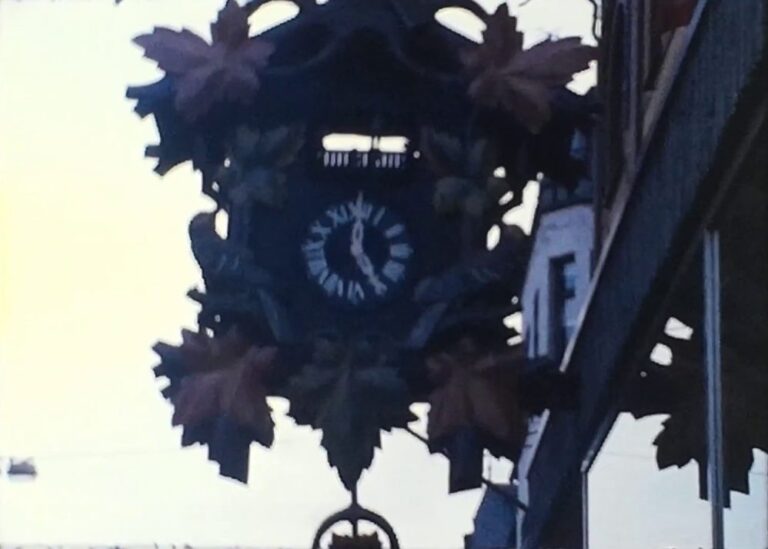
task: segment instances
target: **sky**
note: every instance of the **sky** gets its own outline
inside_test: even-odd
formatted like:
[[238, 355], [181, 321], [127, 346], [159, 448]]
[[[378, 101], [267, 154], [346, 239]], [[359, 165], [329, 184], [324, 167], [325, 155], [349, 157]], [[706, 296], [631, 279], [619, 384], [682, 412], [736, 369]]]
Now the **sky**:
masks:
[[[19, 482], [0, 477], [0, 543], [83, 544], [173, 544], [308, 547], [317, 525], [329, 514], [345, 506], [349, 500], [319, 445], [319, 434], [296, 426], [285, 415], [285, 402], [274, 402], [277, 425], [276, 445], [269, 452], [254, 444], [251, 454], [251, 483], [247, 486], [219, 477], [201, 448], [180, 449], [180, 432], [170, 426], [171, 409], [160, 395], [151, 368], [157, 362], [150, 348], [158, 339], [178, 344], [180, 328], [194, 328], [197, 307], [184, 293], [200, 283], [199, 271], [190, 253], [186, 229], [190, 217], [212, 206], [201, 194], [198, 176], [184, 165], [160, 180], [142, 150], [157, 137], [151, 119], [139, 120], [125, 96], [125, 86], [154, 81], [159, 73], [130, 40], [157, 25], [187, 27], [205, 36], [222, 0], [125, 0], [117, 7], [109, 0], [0, 0], [0, 456], [34, 456], [39, 475], [35, 481]], [[448, 496], [446, 461], [406, 434], [384, 435], [383, 449], [360, 485], [361, 502], [389, 518], [407, 549], [460, 547], [481, 497], [479, 490]], [[587, 1], [540, 0], [514, 9], [532, 41], [546, 37], [588, 33], [591, 15]], [[451, 22], [476, 37], [482, 27], [455, 14]], [[261, 15], [263, 26], [286, 11], [278, 1]], [[503, 481], [509, 467], [501, 463], [493, 471], [495, 480]], [[529, 223], [532, 209], [529, 204], [516, 220]], [[480, 3], [490, 10], [499, 2], [488, 0]]]

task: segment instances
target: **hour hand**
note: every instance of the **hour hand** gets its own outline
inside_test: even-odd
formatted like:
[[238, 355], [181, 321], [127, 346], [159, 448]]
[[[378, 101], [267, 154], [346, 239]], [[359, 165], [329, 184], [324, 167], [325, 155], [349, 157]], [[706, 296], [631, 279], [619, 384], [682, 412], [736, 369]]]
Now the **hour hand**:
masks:
[[352, 228], [350, 251], [351, 255], [356, 258], [364, 253], [363, 244], [364, 232], [364, 228], [362, 220], [358, 218]]
[[365, 276], [377, 295], [383, 295], [387, 292], [387, 287], [379, 278], [376, 274], [372, 263], [365, 253], [361, 253], [355, 257], [357, 264], [364, 276]]

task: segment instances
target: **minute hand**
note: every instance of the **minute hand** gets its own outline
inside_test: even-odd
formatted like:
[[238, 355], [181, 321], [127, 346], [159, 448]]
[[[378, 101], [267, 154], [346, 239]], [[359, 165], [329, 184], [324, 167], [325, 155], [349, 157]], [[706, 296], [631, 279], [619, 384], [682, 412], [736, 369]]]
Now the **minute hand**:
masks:
[[363, 245], [364, 231], [363, 221], [358, 216], [352, 229], [351, 237], [350, 252], [352, 256], [356, 258], [360, 255], [364, 253]]

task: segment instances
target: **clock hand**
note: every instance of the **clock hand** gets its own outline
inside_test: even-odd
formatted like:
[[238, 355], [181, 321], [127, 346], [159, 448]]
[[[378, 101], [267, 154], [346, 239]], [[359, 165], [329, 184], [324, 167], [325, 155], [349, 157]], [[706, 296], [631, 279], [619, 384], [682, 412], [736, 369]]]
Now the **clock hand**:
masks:
[[387, 290], [387, 286], [383, 284], [376, 274], [372, 263], [367, 255], [363, 252], [356, 256], [355, 257], [356, 261], [361, 271], [367, 278], [377, 295], [383, 295]]
[[362, 219], [358, 216], [352, 229], [351, 238], [350, 252], [353, 257], [357, 257], [364, 252], [363, 246], [364, 230]]
[[364, 233], [364, 226], [362, 212], [363, 196], [361, 192], [358, 196], [356, 207], [352, 209], [352, 216], [355, 220], [351, 234], [351, 239], [350, 252], [357, 264], [360, 270], [374, 289], [377, 295], [382, 295], [387, 292], [387, 287], [379, 278], [376, 274], [372, 262], [365, 252], [363, 247]]

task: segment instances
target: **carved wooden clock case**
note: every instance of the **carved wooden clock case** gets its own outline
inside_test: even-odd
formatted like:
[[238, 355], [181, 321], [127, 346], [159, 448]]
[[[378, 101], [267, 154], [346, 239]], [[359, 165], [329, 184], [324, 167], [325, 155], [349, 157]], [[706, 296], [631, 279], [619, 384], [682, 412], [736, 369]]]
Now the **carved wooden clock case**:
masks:
[[[175, 405], [174, 422], [184, 427], [183, 443], [206, 443], [223, 474], [245, 481], [250, 441], [271, 445], [273, 425], [265, 399], [268, 394], [288, 397], [295, 421], [321, 429], [329, 460], [351, 491], [380, 443], [380, 431], [408, 426], [411, 402], [432, 402], [430, 444], [452, 460], [451, 490], [478, 486], [483, 447], [514, 458], [521, 439], [522, 413], [510, 404], [521, 351], [506, 344], [512, 333], [501, 321], [515, 310], [529, 250], [526, 235], [515, 227], [504, 228], [497, 248], [486, 250], [486, 234], [520, 198], [524, 183], [544, 172], [581, 177], [570, 151], [571, 137], [587, 118], [582, 100], [560, 88], [552, 90], [552, 118], [535, 131], [496, 108], [477, 104], [470, 95], [462, 54], [479, 46], [439, 24], [434, 17], [439, 8], [458, 5], [490, 22], [515, 27], [505, 10], [489, 16], [470, 0], [333, 0], [321, 5], [302, 0], [298, 16], [256, 37], [249, 36], [247, 16], [265, 1], [241, 5], [229, 0], [212, 27], [211, 45], [189, 33], [160, 29], [136, 40], [168, 74], [156, 84], [128, 89], [140, 115], [154, 115], [161, 141], [146, 152], [157, 159], [160, 174], [190, 159], [203, 176], [203, 189], [230, 218], [226, 239], [215, 232], [213, 214], [201, 213], [190, 224], [191, 249], [200, 265], [206, 287], [189, 292], [202, 305], [197, 332], [185, 331], [182, 346], [158, 344], [159, 374], [170, 379], [165, 394]], [[374, 138], [397, 136], [407, 145], [401, 150], [339, 150], [324, 146], [330, 134], [360, 134]], [[485, 415], [488, 425], [468, 424], [462, 402], [478, 397], [492, 404]], [[220, 60], [225, 50], [229, 65], [201, 64], [201, 59]], [[469, 471], [465, 465], [467, 443], [472, 447]], [[499, 199], [511, 192], [512, 202]]]

